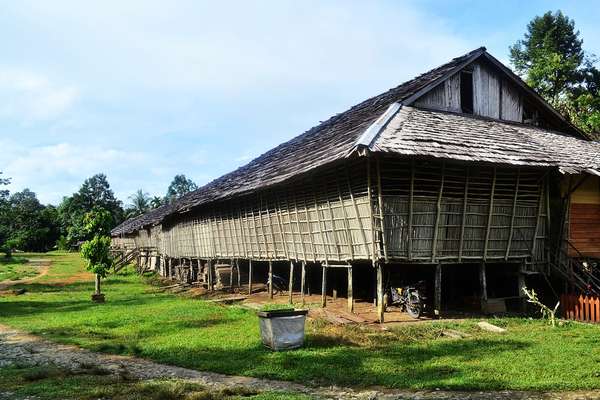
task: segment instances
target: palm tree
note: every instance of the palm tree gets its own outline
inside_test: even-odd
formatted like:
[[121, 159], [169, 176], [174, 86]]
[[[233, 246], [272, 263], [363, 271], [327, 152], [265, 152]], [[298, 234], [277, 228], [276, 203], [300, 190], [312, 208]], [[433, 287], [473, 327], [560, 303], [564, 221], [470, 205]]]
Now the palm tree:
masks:
[[150, 196], [141, 189], [138, 189], [133, 195], [129, 196], [131, 203], [127, 209], [127, 213], [129, 218], [137, 216], [146, 213], [150, 208]]
[[162, 198], [159, 196], [153, 196], [151, 200], [150, 201], [150, 205], [152, 209], [160, 207], [162, 204], [163, 206], [163, 198]]

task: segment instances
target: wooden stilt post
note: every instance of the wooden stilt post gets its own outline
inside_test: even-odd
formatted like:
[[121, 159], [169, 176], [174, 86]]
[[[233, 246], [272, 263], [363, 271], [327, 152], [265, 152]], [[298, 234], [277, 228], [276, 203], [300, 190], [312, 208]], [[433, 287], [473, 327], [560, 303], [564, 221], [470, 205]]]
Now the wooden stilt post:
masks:
[[273, 273], [272, 262], [273, 261], [269, 260], [268, 265], [269, 265], [268, 278], [268, 282], [269, 282], [268, 286], [268, 290], [269, 298], [272, 299], [273, 299]]
[[348, 311], [352, 313], [353, 313], [354, 308], [353, 295], [353, 287], [352, 264], [349, 264], [347, 270], [347, 285], [348, 283], [347, 292]]
[[237, 282], [236, 286], [239, 288], [241, 288], [241, 279], [240, 264], [238, 259], [236, 259], [236, 264], [237, 278]]
[[437, 318], [441, 315], [441, 306], [442, 284], [442, 265], [438, 263], [435, 268], [434, 291], [434, 313]]
[[306, 270], [306, 262], [302, 260], [301, 269], [301, 302], [303, 306], [305, 303], [305, 290]]
[[289, 283], [288, 288], [288, 300], [289, 304], [293, 304], [293, 282], [294, 266], [294, 262], [290, 261]]
[[208, 268], [208, 277], [209, 291], [213, 291], [214, 290], [214, 286], [212, 270], [212, 260], [208, 260], [207, 264]]
[[252, 259], [249, 259], [248, 263], [249, 263], [248, 283], [248, 294], [251, 295], [252, 293]]
[[383, 276], [383, 267], [381, 263], [377, 261], [376, 266], [376, 272], [377, 294], [377, 314], [379, 323], [384, 323], [384, 304], [383, 297], [384, 299]]
[[486, 266], [485, 262], [482, 262], [479, 266], [479, 276], [481, 291], [481, 295], [480, 299], [481, 305], [481, 311], [485, 313], [487, 308], [487, 287], [486, 270]]
[[526, 296], [523, 290], [525, 287], [526, 289], [525, 275], [524, 270], [525, 272], [525, 267], [524, 262], [519, 265], [518, 276], [517, 275], [518, 288], [518, 294], [520, 298], [520, 308], [522, 312], [526, 312]]
[[321, 301], [321, 305], [323, 308], [326, 307], [326, 291], [327, 271], [327, 265], [322, 265], [322, 280]]
[[336, 270], [335, 267], [332, 271], [332, 295], [333, 301], [337, 300], [337, 277]]
[[233, 292], [233, 275], [234, 265], [234, 261], [232, 258], [230, 261], [230, 267], [229, 288], [230, 291]]

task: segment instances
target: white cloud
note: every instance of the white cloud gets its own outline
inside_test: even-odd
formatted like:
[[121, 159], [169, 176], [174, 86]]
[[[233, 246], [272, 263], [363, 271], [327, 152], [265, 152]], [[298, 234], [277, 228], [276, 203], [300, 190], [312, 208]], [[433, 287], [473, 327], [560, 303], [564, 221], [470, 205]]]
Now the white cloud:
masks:
[[47, 77], [32, 72], [4, 67], [0, 67], [0, 117], [17, 119], [25, 123], [56, 118], [72, 107], [79, 95], [79, 91], [75, 86], [60, 85], [50, 81]]
[[42, 202], [57, 203], [64, 196], [75, 192], [84, 179], [97, 173], [109, 173], [115, 179], [115, 183], [121, 184], [121, 178], [127, 182], [127, 178], [135, 168], [148, 162], [148, 158], [145, 154], [137, 152], [126, 152], [118, 149], [76, 145], [65, 143], [53, 145], [28, 148], [11, 142], [0, 142], [0, 147], [6, 150], [0, 160], [4, 176], [10, 177], [12, 181], [8, 188], [13, 192], [28, 187], [36, 193]]

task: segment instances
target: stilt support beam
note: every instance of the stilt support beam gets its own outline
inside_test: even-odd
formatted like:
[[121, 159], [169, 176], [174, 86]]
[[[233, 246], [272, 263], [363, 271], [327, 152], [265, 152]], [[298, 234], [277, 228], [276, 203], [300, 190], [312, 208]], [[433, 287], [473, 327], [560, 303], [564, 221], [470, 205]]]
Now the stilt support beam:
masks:
[[377, 301], [377, 314], [379, 323], [384, 323], [384, 314], [385, 310], [384, 305], [384, 298], [383, 275], [383, 268], [382, 264], [378, 262], [376, 265], [376, 271]]
[[440, 317], [441, 313], [441, 306], [442, 284], [442, 264], [437, 264], [435, 268], [434, 291], [434, 313], [436, 317]]
[[306, 262], [302, 260], [301, 269], [301, 302], [303, 306], [305, 303], [305, 298], [306, 270]]
[[288, 288], [288, 300], [289, 304], [293, 304], [293, 284], [294, 266], [294, 262], [290, 261], [289, 283]]
[[481, 305], [481, 311], [485, 313], [487, 309], [487, 289], [486, 268], [486, 264], [482, 262], [479, 266], [479, 276], [481, 291], [481, 295], [480, 299]]
[[269, 298], [272, 299], [273, 299], [273, 274], [272, 261], [269, 261], [268, 263], [269, 267], [268, 278], [268, 290]]
[[249, 263], [248, 282], [248, 294], [251, 295], [252, 293], [252, 259], [251, 259], [247, 262]]
[[353, 268], [351, 264], [349, 264], [347, 271], [347, 280], [348, 278], [347, 285], [348, 285], [347, 290], [347, 299], [348, 305], [347, 303], [348, 311], [352, 314], [354, 310], [353, 291], [353, 277], [352, 272], [353, 272], [352, 268]]
[[326, 307], [326, 295], [327, 275], [327, 267], [326, 265], [322, 265], [322, 280], [321, 301], [321, 307]]

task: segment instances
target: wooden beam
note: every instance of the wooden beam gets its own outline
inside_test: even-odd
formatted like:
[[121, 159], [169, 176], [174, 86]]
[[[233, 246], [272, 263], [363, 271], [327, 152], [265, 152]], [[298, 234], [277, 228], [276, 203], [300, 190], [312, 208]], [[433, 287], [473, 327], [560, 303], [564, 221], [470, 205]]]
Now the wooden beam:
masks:
[[268, 276], [268, 290], [269, 298], [272, 299], [273, 299], [273, 273], [272, 262], [270, 259], [268, 262], [269, 267]]
[[294, 266], [294, 262], [290, 261], [289, 283], [288, 288], [288, 300], [289, 304], [293, 304], [293, 284]]
[[[369, 207], [369, 217], [371, 233], [371, 252], [370, 257], [374, 267], [374, 265], [377, 259], [376, 255], [377, 253], [375, 238], [376, 233], [375, 229], [373, 212], [372, 191], [371, 163], [371, 161], [369, 157], [366, 158], [367, 170], [367, 195]], [[354, 200], [352, 197], [352, 193], [350, 185], [348, 185], [351, 198], [354, 204]], [[369, 256], [369, 252], [367, 248], [367, 256]], [[346, 176], [348, 176], [347, 169], [346, 170]]]
[[301, 302], [304, 307], [305, 301], [305, 290], [306, 270], [306, 261], [302, 259], [301, 268]]
[[384, 323], [384, 314], [385, 310], [384, 299], [383, 274], [383, 267], [381, 262], [376, 262], [376, 273], [377, 295], [377, 314], [379, 323]]
[[241, 274], [240, 270], [239, 259], [236, 259], [235, 261], [236, 265], [237, 277], [237, 287], [241, 288]]
[[[292, 193], [294, 200], [294, 209], [295, 213], [297, 230], [299, 235], [302, 251], [303, 261], [307, 261], [306, 250], [305, 244], [303, 238], [303, 234], [300, 226], [299, 219], [299, 214], [296, 199], [296, 195]], [[288, 218], [290, 218], [289, 215], [289, 206], [288, 209]], [[290, 228], [291, 226], [291, 218], [290, 220]]]
[[252, 259], [250, 259], [248, 260], [249, 266], [248, 285], [248, 294], [251, 295], [252, 293], [252, 276], [253, 278], [252, 269]]
[[212, 260], [208, 260], [207, 264], [208, 268], [208, 283], [209, 291], [213, 291], [214, 290], [214, 286], [212, 270]]
[[535, 255], [537, 243], [537, 236], [539, 228], [540, 222], [540, 217], [542, 212], [543, 206], [543, 189], [544, 185], [540, 186], [538, 197], [538, 206], [536, 216], [536, 222], [535, 229], [532, 236], [531, 255], [532, 263], [536, 264], [535, 263]]
[[353, 261], [354, 257], [353, 238], [349, 223], [347, 211], [344, 203], [342, 194], [338, 177], [339, 174], [335, 174], [336, 185], [339, 201], [343, 212], [344, 220], [344, 226], [348, 242], [349, 251], [350, 259]]
[[271, 237], [273, 245], [273, 252], [270, 257], [273, 257], [278, 258], [275, 235], [273, 228], [272, 220], [270, 215], [269, 208], [269, 204], [267, 200], [266, 206], [265, 208], [268, 220], [268, 225], [271, 235]]
[[413, 260], [412, 259], [413, 231], [413, 213], [414, 191], [415, 169], [415, 164], [414, 159], [411, 159], [411, 174], [410, 185], [408, 211], [408, 221], [407, 244], [407, 256], [409, 261]]
[[379, 218], [380, 220], [381, 238], [384, 256], [386, 263], [389, 261], [387, 251], [386, 240], [385, 236], [386, 236], [385, 222], [384, 217], [383, 206], [383, 202], [381, 182], [380, 165], [379, 158], [376, 158], [377, 187], [378, 191]]
[[[275, 196], [276, 204], [277, 208], [276, 213], [278, 225], [280, 233], [282, 244], [284, 252], [284, 256], [286, 259], [290, 259], [290, 258], [285, 237], [285, 235], [283, 225], [281, 218], [281, 207], [279, 197], [276, 193]], [[276, 247], [274, 243], [275, 248], [276, 250]]]
[[348, 311], [351, 313], [355, 312], [354, 311], [353, 290], [353, 272], [352, 268], [353, 268], [352, 264], [348, 263], [347, 276], [347, 303]]
[[487, 306], [487, 298], [488, 300], [487, 291], [486, 266], [486, 262], [479, 263], [479, 275], [481, 294], [480, 298], [481, 310], [482, 312], [486, 312]]
[[[367, 257], [369, 254], [369, 250], [367, 242], [366, 235], [364, 231], [362, 222], [359, 211], [352, 189], [350, 178], [347, 167], [346, 167], [345, 171], [348, 188], [351, 199], [354, 209], [356, 218], [358, 223], [362, 238], [366, 253]], [[371, 200], [369, 197], [369, 203]], [[374, 242], [374, 237], [372, 239]], [[372, 207], [369, 208], [372, 209]]]
[[313, 188], [313, 196], [315, 211], [319, 228], [319, 232], [321, 236], [321, 240], [323, 248], [323, 252], [325, 260], [325, 263], [328, 264], [328, 247], [329, 245], [327, 240], [326, 242], [326, 238], [322, 224], [320, 213], [320, 211], [315, 192]]
[[229, 281], [230, 285], [230, 291], [233, 292], [233, 277], [234, 261], [232, 258], [230, 261], [230, 277]]
[[433, 235], [432, 248], [431, 258], [432, 262], [436, 260], [437, 254], [437, 244], [439, 233], [439, 227], [441, 212], [441, 205], [443, 194], [445, 179], [445, 161], [443, 161], [442, 164], [441, 179], [436, 206], [436, 215]]
[[463, 205], [461, 223], [461, 227], [459, 245], [459, 251], [458, 262], [460, 263], [462, 260], [464, 244], [464, 236], [466, 223], [466, 219], [468, 207], [468, 192], [469, 188], [470, 170], [468, 166], [466, 170], [465, 191], [464, 189]]
[[493, 216], [494, 199], [496, 182], [497, 178], [497, 169], [495, 166], [493, 169], [493, 175], [491, 192], [490, 197], [488, 215], [486, 235], [484, 244], [483, 255], [484, 262], [487, 258], [487, 254], [490, 234]]
[[442, 284], [442, 264], [438, 263], [435, 268], [434, 291], [434, 315], [439, 318], [441, 314], [441, 306]]
[[326, 307], [326, 293], [327, 273], [327, 265], [322, 265], [322, 278], [321, 303], [321, 307]]
[[509, 237], [507, 242], [507, 246], [505, 254], [505, 260], [508, 260], [512, 244], [512, 240], [514, 232], [514, 224], [516, 215], [516, 211], [518, 198], [518, 194], [520, 182], [520, 178], [521, 170], [522, 169], [518, 168], [515, 189], [514, 198], [513, 196], [512, 212], [510, 226]]
[[332, 233], [333, 236], [338, 260], [342, 260], [341, 251], [338, 235], [335, 226], [335, 222], [333, 210], [329, 197], [328, 187], [325, 180], [323, 182], [323, 187], [327, 205], [329, 211], [330, 217], [330, 221]]

